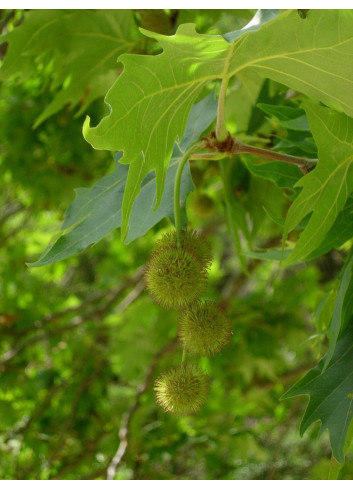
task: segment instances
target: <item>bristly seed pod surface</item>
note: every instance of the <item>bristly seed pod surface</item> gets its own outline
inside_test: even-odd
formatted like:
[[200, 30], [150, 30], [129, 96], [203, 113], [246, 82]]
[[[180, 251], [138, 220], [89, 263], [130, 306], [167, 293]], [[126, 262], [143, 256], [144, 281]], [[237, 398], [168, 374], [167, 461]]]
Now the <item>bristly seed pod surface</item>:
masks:
[[209, 382], [207, 375], [200, 369], [196, 366], [187, 366], [183, 365], [178, 367], [173, 368], [168, 371], [163, 373], [155, 382], [155, 389], [157, 403], [167, 412], [180, 416], [196, 413], [205, 402], [207, 398]]
[[185, 308], [182, 312], [179, 319], [179, 335], [184, 347], [189, 353], [202, 356], [206, 356], [211, 355], [219, 351], [228, 344], [232, 333], [230, 323], [223, 311], [215, 302], [209, 301], [202, 302], [198, 301]]
[[182, 233], [180, 246], [178, 247], [176, 233], [172, 232], [167, 233], [156, 243], [151, 255], [150, 259], [145, 268], [145, 277], [146, 287], [152, 297], [157, 303], [166, 308], [180, 308], [193, 301], [199, 298], [201, 294], [205, 291], [207, 284], [207, 272], [211, 262], [211, 252], [208, 243], [196, 233], [188, 231]]

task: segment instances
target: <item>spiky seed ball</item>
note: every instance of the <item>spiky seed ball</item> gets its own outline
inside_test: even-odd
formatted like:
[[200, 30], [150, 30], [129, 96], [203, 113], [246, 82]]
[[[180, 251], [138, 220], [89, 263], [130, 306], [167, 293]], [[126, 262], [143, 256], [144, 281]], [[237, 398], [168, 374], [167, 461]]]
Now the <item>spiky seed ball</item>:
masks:
[[189, 353], [202, 356], [206, 356], [211, 355], [219, 351], [228, 344], [232, 334], [230, 323], [223, 311], [214, 301], [207, 301], [203, 302], [197, 301], [186, 308], [181, 314], [179, 320], [179, 335], [184, 347]]
[[182, 233], [180, 246], [178, 246], [175, 232], [166, 233], [161, 239], [157, 241], [148, 263], [145, 268], [145, 279], [146, 287], [152, 297], [157, 303], [166, 308], [180, 308], [193, 301], [199, 298], [204, 291], [207, 285], [207, 271], [211, 261], [211, 255], [210, 248], [207, 242], [196, 233], [187, 231]]
[[[212, 257], [211, 248], [207, 240], [200, 236], [198, 232], [194, 230], [189, 230], [181, 232], [181, 248], [190, 253], [193, 254], [201, 266], [207, 269], [210, 265], [212, 261]], [[177, 236], [175, 230], [170, 232], [166, 233], [155, 243], [153, 253], [157, 253], [162, 248], [172, 247], [173, 248], [177, 247]]]
[[157, 403], [167, 412], [180, 416], [196, 413], [205, 402], [207, 398], [209, 382], [209, 379], [205, 373], [196, 366], [187, 366], [183, 365], [166, 371], [156, 380], [154, 389]]

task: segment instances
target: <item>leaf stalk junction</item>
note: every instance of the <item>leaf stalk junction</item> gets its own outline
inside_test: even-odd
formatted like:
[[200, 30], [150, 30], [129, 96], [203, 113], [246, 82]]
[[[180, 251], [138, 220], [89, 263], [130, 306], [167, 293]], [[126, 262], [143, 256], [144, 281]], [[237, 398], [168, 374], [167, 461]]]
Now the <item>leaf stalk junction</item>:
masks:
[[299, 167], [303, 174], [307, 174], [314, 169], [318, 161], [317, 159], [313, 159], [280, 153], [269, 149], [261, 148], [244, 143], [233, 137], [228, 132], [228, 136], [225, 141], [221, 142], [217, 140], [216, 133], [212, 132], [209, 136], [203, 139], [204, 143], [203, 149], [208, 149], [213, 151], [211, 152], [194, 153], [190, 157], [191, 160], [198, 160], [203, 159], [216, 160], [224, 158], [234, 154], [252, 154], [266, 159], [270, 159], [276, 161], [280, 161], [295, 165]]

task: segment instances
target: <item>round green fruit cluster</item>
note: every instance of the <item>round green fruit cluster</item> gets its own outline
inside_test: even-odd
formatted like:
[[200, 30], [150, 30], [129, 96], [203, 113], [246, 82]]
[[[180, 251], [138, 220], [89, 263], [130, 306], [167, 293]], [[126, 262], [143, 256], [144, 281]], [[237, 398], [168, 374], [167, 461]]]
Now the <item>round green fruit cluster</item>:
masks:
[[208, 392], [208, 385], [209, 383], [207, 375], [202, 370], [195, 366], [182, 365], [163, 373], [155, 382], [155, 390], [157, 403], [162, 406], [165, 411], [180, 416], [196, 413], [206, 400]]
[[[161, 239], [157, 241], [145, 269], [145, 280], [146, 288], [156, 303], [168, 309], [173, 308], [179, 311], [179, 324], [178, 335], [185, 351], [192, 355], [205, 356], [212, 355], [221, 350], [229, 342], [232, 332], [229, 321], [220, 307], [213, 301], [201, 301], [200, 297], [206, 291], [208, 271], [212, 261], [210, 245], [196, 231], [183, 231], [178, 242], [176, 232], [166, 233]], [[165, 372], [156, 380], [155, 389], [157, 402], [167, 412], [177, 415], [193, 414], [199, 410], [206, 400], [208, 389], [208, 376], [195, 365], [186, 365], [184, 355], [182, 365]]]
[[178, 244], [176, 233], [172, 232], [166, 233], [161, 239], [157, 241], [151, 255], [150, 259], [145, 268], [145, 279], [146, 287], [153, 299], [162, 307], [179, 309], [196, 300], [205, 290], [207, 286], [207, 272], [212, 259], [210, 247], [206, 241], [193, 231], [182, 232], [180, 245]]
[[179, 336], [187, 352], [195, 355], [206, 356], [213, 355], [227, 345], [231, 337], [232, 332], [229, 321], [220, 307], [215, 302], [209, 301], [197, 301], [184, 310], [181, 314], [179, 320]]

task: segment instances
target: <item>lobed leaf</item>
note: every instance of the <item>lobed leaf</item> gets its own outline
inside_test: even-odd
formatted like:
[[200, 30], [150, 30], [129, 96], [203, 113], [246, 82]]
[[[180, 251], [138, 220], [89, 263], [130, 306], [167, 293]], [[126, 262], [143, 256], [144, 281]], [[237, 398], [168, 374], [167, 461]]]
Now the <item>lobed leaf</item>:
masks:
[[329, 363], [334, 353], [339, 336], [344, 332], [352, 317], [353, 313], [353, 251], [352, 251], [343, 268], [340, 275], [340, 283], [335, 303], [331, 320], [328, 331], [328, 336], [330, 340], [329, 348], [325, 358], [323, 369], [325, 369]]
[[14, 75], [19, 75], [18, 83], [37, 73], [37, 62], [50, 59], [53, 71], [51, 88], [56, 91], [52, 101], [35, 122], [36, 127], [67, 104], [74, 106], [81, 102], [80, 113], [95, 99], [104, 95], [117, 77], [116, 59], [122, 53], [131, 51], [136, 45], [137, 38], [134, 25], [133, 12], [126, 10], [99, 10], [95, 11], [79, 10], [33, 10], [26, 13], [23, 24], [15, 29], [3, 38], [10, 44], [0, 74], [0, 80], [4, 80]]
[[318, 248], [333, 225], [339, 213], [344, 207], [349, 196], [353, 190], [353, 144], [349, 135], [353, 129], [353, 120], [345, 115], [313, 103], [306, 102], [304, 105], [315, 141], [318, 147], [319, 162], [314, 170], [300, 180], [296, 185], [302, 187], [302, 191], [292, 205], [288, 213], [284, 229], [284, 240], [288, 234], [308, 214], [312, 213], [308, 224], [298, 240], [294, 249], [284, 263], [286, 265], [305, 259]]
[[87, 119], [84, 126], [84, 136], [97, 149], [121, 150], [125, 153], [122, 162], [130, 165], [122, 209], [122, 235], [126, 235], [133, 202], [139, 193], [141, 182], [150, 171], [155, 170], [157, 179], [157, 207], [161, 201], [167, 166], [175, 139], [183, 133], [189, 111], [204, 87], [214, 80], [227, 80], [241, 72], [256, 71], [261, 75], [273, 79], [307, 95], [346, 112], [353, 117], [353, 103], [351, 95], [353, 88], [353, 36], [352, 32], [353, 10], [311, 10], [305, 19], [301, 19], [295, 11], [285, 11], [263, 24], [259, 23], [254, 30], [245, 29], [232, 36], [228, 34], [229, 43], [223, 37], [198, 34], [192, 24], [181, 25], [174, 36], [169, 37], [141, 30], [143, 33], [159, 41], [163, 53], [157, 56], [123, 55], [119, 59], [124, 65], [124, 71], [105, 98], [111, 110], [96, 128], [91, 128]]
[[301, 424], [301, 435], [305, 432], [309, 426], [317, 420], [321, 421], [320, 435], [325, 429], [329, 430], [331, 444], [333, 455], [339, 463], [343, 463], [345, 442], [350, 424], [353, 417], [353, 341], [353, 324], [338, 341], [333, 355], [326, 369], [324, 367], [326, 361], [324, 357], [316, 367], [311, 370], [288, 391], [282, 398], [283, 399], [305, 394], [311, 396]]
[[255, 158], [248, 155], [242, 156], [242, 160], [246, 163], [247, 168], [255, 175], [273, 182], [279, 187], [284, 188], [293, 189], [298, 181], [303, 175], [297, 166], [278, 161], [273, 161], [259, 164], [255, 162]]
[[347, 201], [345, 207], [339, 214], [335, 222], [329, 231], [326, 235], [320, 246], [307, 257], [307, 260], [312, 260], [330, 251], [331, 249], [340, 247], [350, 239], [353, 237], [353, 199], [351, 196]]
[[[47, 248], [36, 262], [29, 264], [32, 268], [42, 266], [64, 259], [81, 251], [90, 245], [96, 243], [111, 231], [121, 226], [121, 208], [128, 171], [128, 166], [120, 164], [121, 152], [114, 155], [116, 163], [115, 170], [101, 179], [91, 188], [82, 188], [76, 189], [76, 198], [67, 211], [66, 218], [59, 236]], [[216, 113], [216, 101], [213, 92], [192, 108], [184, 136], [181, 142], [175, 145], [173, 156], [167, 169], [166, 182], [162, 199], [162, 204], [154, 213], [156, 189], [156, 179], [153, 173], [148, 174], [142, 183], [141, 192], [133, 204], [131, 225], [126, 240], [127, 244], [144, 234], [158, 222], [165, 217], [174, 218], [173, 198], [175, 175], [181, 158], [190, 145], [214, 120]], [[185, 214], [185, 204], [187, 196], [194, 188], [188, 164], [183, 171], [181, 183], [181, 197]]]

